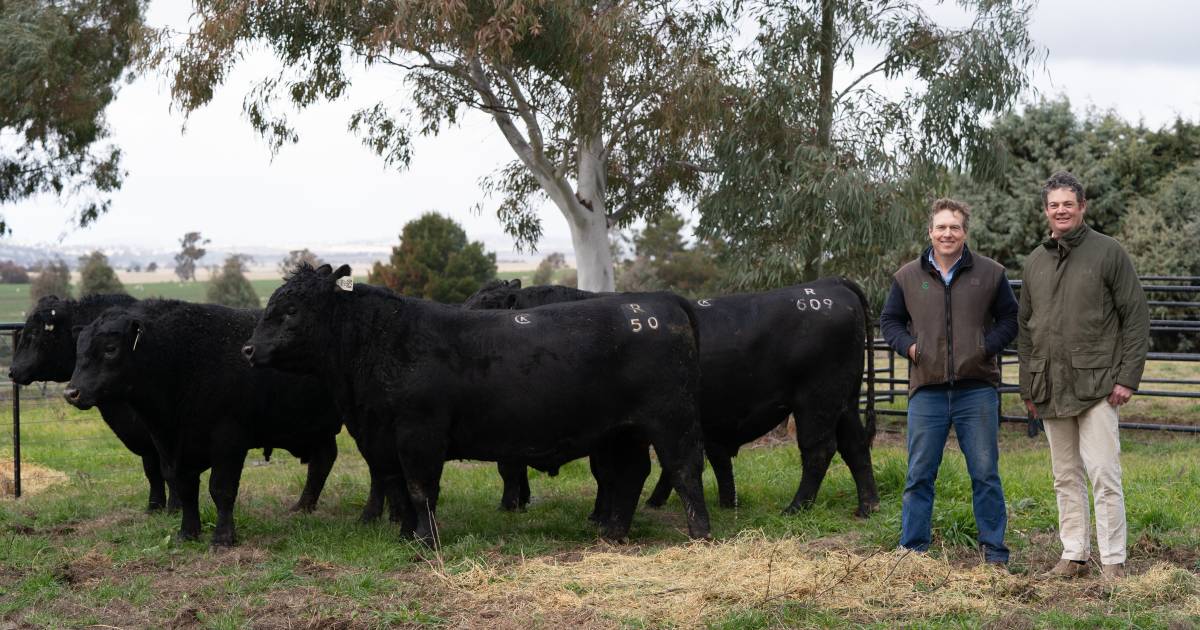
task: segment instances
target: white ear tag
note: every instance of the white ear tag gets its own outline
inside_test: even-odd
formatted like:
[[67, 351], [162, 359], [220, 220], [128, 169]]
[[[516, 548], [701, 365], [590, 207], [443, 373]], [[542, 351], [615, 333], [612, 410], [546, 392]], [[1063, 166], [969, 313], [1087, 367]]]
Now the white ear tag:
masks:
[[132, 347], [132, 351], [136, 351], [136, 349], [142, 333], [141, 329], [139, 329], [135, 336], [135, 338]]
[[51, 314], [51, 316], [55, 316], [56, 314], [56, 310], [54, 309], [52, 309]]
[[55, 325], [51, 323], [48, 323], [44, 325], [44, 330], [47, 331], [53, 331], [55, 326]]
[[342, 290], [352, 292], [354, 285], [354, 280], [348, 276], [339, 278], [336, 282], [337, 286]]

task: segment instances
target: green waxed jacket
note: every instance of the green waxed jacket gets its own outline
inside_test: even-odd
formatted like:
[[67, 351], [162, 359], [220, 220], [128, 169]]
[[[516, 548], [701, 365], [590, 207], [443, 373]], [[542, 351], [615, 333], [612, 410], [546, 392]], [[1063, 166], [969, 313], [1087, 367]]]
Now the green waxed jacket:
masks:
[[1080, 414], [1111, 393], [1115, 382], [1135, 390], [1139, 386], [1149, 345], [1149, 316], [1147, 302], [1131, 260], [1117, 241], [1082, 225], [1056, 240], [1050, 239], [1032, 252], [1025, 261], [1018, 317], [1018, 349], [1020, 360], [1020, 386], [1022, 398], [1033, 402], [1042, 418], [1072, 417]]

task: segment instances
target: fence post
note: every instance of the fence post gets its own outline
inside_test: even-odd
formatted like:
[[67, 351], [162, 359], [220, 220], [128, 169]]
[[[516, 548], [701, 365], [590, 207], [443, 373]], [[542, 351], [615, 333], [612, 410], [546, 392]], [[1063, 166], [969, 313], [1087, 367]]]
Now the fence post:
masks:
[[[12, 408], [13, 416], [14, 470], [14, 498], [20, 498], [22, 493], [21, 468], [20, 437], [20, 385], [13, 381], [13, 404]], [[17, 343], [17, 332], [13, 330], [12, 334], [14, 353]]]

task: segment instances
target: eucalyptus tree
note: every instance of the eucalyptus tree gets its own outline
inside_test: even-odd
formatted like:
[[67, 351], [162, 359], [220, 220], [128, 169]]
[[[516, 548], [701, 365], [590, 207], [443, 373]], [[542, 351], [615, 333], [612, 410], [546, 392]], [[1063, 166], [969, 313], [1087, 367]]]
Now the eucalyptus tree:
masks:
[[[121, 150], [105, 141], [110, 133], [104, 114], [135, 58], [140, 40], [144, 0], [0, 0], [0, 204], [16, 202], [41, 192], [79, 199], [77, 218], [81, 225], [87, 225], [110, 207], [109, 194], [120, 188], [124, 175], [120, 165]], [[9, 231], [6, 222], [0, 216], [0, 235]]]
[[[922, 235], [919, 228], [925, 205], [944, 184], [945, 169], [966, 165], [981, 171], [996, 163], [986, 127], [989, 116], [1006, 110], [1029, 84], [1027, 69], [1039, 54], [1028, 32], [1031, 0], [961, 0], [958, 4], [972, 14], [970, 23], [961, 27], [940, 26], [913, 0], [748, 0], [742, 7], [757, 25], [757, 38], [739, 57], [743, 68], [726, 93], [730, 108], [712, 149], [712, 164], [718, 172], [700, 203], [700, 233], [725, 240], [740, 286], [772, 286], [839, 272], [877, 286]], [[899, 80], [908, 86], [900, 94], [889, 93], [884, 84]]]
[[372, 69], [399, 68], [411, 91], [411, 108], [398, 108], [381, 101], [358, 110], [349, 124], [389, 165], [402, 168], [411, 162], [413, 134], [437, 134], [472, 110], [490, 117], [516, 155], [514, 160], [483, 181], [486, 192], [499, 198], [496, 214], [519, 248], [534, 248], [543, 230], [535, 206], [547, 198], [561, 211], [570, 228], [582, 289], [613, 290], [613, 268], [607, 230], [664, 208], [673, 197], [697, 190], [702, 172], [695, 168], [694, 153], [704, 145], [699, 139], [719, 102], [720, 65], [716, 63], [726, 26], [719, 6], [639, 0], [407, 0], [195, 0], [195, 26], [173, 57], [177, 64], [173, 88], [176, 101], [189, 111], [205, 104], [245, 51], [264, 45], [282, 61], [282, 72], [263, 78], [243, 101], [248, 120], [276, 148], [298, 139], [281, 104], [299, 108], [344, 95], [349, 85], [348, 69], [358, 62]]

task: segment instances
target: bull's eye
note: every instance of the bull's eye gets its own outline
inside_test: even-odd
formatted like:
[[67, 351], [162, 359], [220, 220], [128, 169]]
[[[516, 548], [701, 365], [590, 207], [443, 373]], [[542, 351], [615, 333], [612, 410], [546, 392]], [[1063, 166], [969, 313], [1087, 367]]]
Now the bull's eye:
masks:
[[295, 316], [298, 311], [297, 307], [294, 305], [289, 305], [286, 310], [286, 315], [291, 316]]
[[118, 349], [116, 345], [111, 344], [104, 347], [104, 356], [109, 357], [116, 355]]

